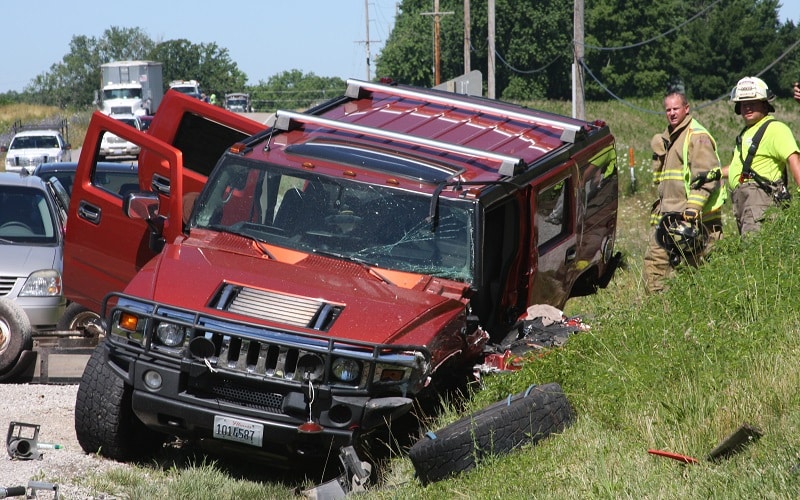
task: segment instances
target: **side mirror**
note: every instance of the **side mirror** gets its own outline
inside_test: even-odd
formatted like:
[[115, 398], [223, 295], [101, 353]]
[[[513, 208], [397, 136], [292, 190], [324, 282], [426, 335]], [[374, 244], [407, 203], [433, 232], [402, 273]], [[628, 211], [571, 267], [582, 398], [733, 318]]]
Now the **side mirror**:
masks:
[[160, 202], [157, 194], [150, 192], [132, 192], [123, 197], [123, 212], [128, 218], [136, 220], [145, 220], [150, 231], [149, 242], [149, 247], [153, 252], [158, 253], [163, 249], [165, 242], [163, 236], [164, 218], [159, 215], [159, 210]]
[[123, 211], [127, 217], [133, 219], [149, 221], [157, 217], [160, 204], [158, 195], [151, 192], [133, 192], [124, 197], [123, 202]]

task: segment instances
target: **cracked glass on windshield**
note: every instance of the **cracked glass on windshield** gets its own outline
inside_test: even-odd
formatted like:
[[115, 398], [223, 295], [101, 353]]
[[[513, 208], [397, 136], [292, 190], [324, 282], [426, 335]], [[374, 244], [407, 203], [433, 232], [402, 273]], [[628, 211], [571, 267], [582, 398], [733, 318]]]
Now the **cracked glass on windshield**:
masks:
[[439, 197], [435, 218], [430, 219], [431, 197], [388, 187], [320, 176], [283, 168], [279, 166], [236, 159], [223, 162], [216, 168], [195, 208], [190, 226], [236, 233], [265, 243], [310, 253], [314, 252], [360, 262], [372, 266], [431, 275], [467, 282], [473, 279], [474, 206], [469, 202]]

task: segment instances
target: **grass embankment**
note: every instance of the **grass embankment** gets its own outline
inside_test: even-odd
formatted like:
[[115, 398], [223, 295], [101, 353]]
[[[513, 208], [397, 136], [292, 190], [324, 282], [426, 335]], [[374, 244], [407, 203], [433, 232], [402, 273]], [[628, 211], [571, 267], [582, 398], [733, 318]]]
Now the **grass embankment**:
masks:
[[[649, 137], [664, 127], [663, 117], [646, 115], [613, 105], [590, 106], [586, 116], [604, 118], [617, 136], [621, 175], [626, 172], [628, 147], [634, 147], [639, 188], [633, 195], [622, 182], [618, 247], [626, 256], [627, 267], [618, 273], [609, 288], [592, 297], [573, 300], [567, 307], [569, 314], [582, 314], [593, 327], [590, 332], [575, 334], [566, 345], [530, 363], [519, 373], [487, 378], [484, 390], [476, 394], [471, 404], [476, 409], [533, 385], [559, 381], [577, 412], [577, 422], [563, 434], [507, 456], [491, 459], [470, 473], [423, 488], [412, 478], [413, 470], [408, 459], [399, 460], [387, 482], [393, 487], [376, 496], [414, 498], [619, 498], [796, 498], [800, 487], [800, 399], [797, 389], [800, 378], [800, 304], [800, 278], [797, 261], [800, 232], [800, 199], [749, 241], [742, 241], [736, 233], [729, 206], [725, 210], [727, 237], [715, 251], [711, 262], [697, 270], [684, 270], [665, 293], [646, 297], [640, 272], [648, 230], [647, 213], [654, 195], [649, 174]], [[728, 163], [741, 122], [724, 101], [695, 113], [718, 139], [723, 163]], [[714, 464], [703, 459], [711, 450], [743, 423], [755, 424], [765, 436], [731, 458]], [[702, 463], [690, 467], [646, 453], [652, 447], [697, 457]], [[800, 107], [789, 101], [777, 104], [777, 116], [793, 126], [800, 123]]]
[[[796, 241], [800, 241], [800, 198], [756, 237], [743, 243], [735, 233], [729, 206], [725, 210], [727, 236], [716, 249], [712, 261], [699, 269], [682, 272], [663, 295], [645, 296], [641, 276], [641, 262], [649, 229], [647, 222], [649, 206], [655, 195], [650, 178], [650, 137], [664, 128], [665, 118], [615, 103], [587, 103], [587, 117], [606, 120], [617, 138], [621, 179], [618, 249], [626, 255], [626, 267], [619, 271], [609, 287], [594, 296], [569, 301], [567, 313], [583, 315], [593, 330], [573, 335], [567, 345], [527, 364], [521, 372], [485, 378], [485, 389], [475, 394], [470, 406], [475, 410], [536, 383], [560, 382], [577, 413], [576, 423], [562, 434], [504, 456], [491, 458], [469, 473], [424, 487], [414, 478], [410, 460], [399, 456], [367, 497], [374, 498], [764, 498], [796, 498], [800, 487], [800, 397], [796, 388], [800, 385], [800, 277]], [[217, 465], [200, 464], [178, 468], [140, 467], [85, 479], [90, 488], [130, 498], [171, 497], [190, 498], [292, 498], [292, 488], [279, 482], [268, 469], [257, 481], [244, 480]], [[728, 163], [741, 122], [725, 101], [697, 110], [694, 115], [717, 137], [723, 163]], [[713, 464], [703, 457], [745, 421], [760, 428], [765, 436], [729, 459]], [[649, 447], [695, 456], [702, 463], [689, 466], [647, 454]], [[776, 103], [778, 118], [800, 128], [800, 105], [787, 101]], [[568, 114], [570, 103], [535, 103], [531, 106]], [[637, 190], [631, 190], [628, 151], [633, 147]], [[636, 105], [660, 113], [661, 103], [655, 100]], [[447, 414], [437, 426], [456, 419], [459, 415]]]

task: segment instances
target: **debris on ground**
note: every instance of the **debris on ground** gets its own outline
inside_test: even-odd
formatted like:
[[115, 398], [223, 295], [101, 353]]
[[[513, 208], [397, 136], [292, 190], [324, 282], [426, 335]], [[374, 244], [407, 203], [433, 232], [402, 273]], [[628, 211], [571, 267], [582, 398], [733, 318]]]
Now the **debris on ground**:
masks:
[[534, 351], [543, 349], [563, 346], [570, 335], [576, 332], [588, 331], [592, 328], [583, 322], [579, 316], [569, 317], [565, 316], [562, 311], [555, 307], [545, 304], [538, 304], [528, 307], [525, 314], [521, 316], [517, 322], [500, 344], [487, 346], [487, 351], [484, 357], [483, 363], [474, 367], [473, 371], [477, 379], [482, 374], [519, 370], [524, 363], [524, 356]]

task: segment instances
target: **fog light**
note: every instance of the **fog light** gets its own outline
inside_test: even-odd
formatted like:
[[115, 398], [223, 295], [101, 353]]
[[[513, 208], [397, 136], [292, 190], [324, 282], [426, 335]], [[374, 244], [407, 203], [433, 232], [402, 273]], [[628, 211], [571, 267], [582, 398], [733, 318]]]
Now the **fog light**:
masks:
[[304, 354], [298, 361], [296, 370], [302, 376], [301, 380], [305, 381], [309, 380], [315, 382], [319, 381], [322, 377], [323, 373], [323, 360], [318, 355], [312, 354]]
[[344, 382], [353, 382], [360, 376], [360, 366], [358, 362], [352, 359], [344, 358], [336, 358], [332, 364], [332, 372], [335, 377]]
[[144, 377], [143, 379], [146, 386], [150, 389], [155, 390], [161, 387], [163, 382], [162, 377], [158, 371], [149, 370], [144, 373]]

